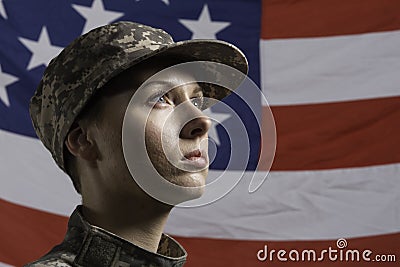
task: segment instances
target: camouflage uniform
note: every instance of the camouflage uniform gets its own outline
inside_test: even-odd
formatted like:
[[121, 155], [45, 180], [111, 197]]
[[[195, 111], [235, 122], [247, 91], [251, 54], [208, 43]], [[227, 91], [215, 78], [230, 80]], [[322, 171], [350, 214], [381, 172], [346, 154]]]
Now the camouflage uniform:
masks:
[[68, 230], [62, 243], [55, 247], [47, 254], [38, 260], [25, 266], [26, 267], [67, 267], [71, 266], [118, 267], [130, 267], [167, 266], [176, 267], [183, 266], [186, 260], [186, 251], [173, 239], [167, 235], [163, 234], [156, 253], [149, 252], [103, 229], [89, 224], [81, 215], [81, 206], [78, 206], [70, 218], [68, 225]]

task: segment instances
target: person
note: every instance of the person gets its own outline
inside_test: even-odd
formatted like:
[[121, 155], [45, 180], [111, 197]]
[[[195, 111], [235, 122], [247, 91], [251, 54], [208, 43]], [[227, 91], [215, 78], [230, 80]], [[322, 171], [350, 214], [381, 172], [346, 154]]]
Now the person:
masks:
[[[124, 158], [122, 140], [124, 119], [129, 111], [132, 115], [131, 127], [145, 123], [146, 149], [153, 166], [164, 179], [178, 186], [197, 187], [204, 185], [208, 170], [208, 159], [206, 146], [200, 149], [201, 144], [207, 139], [207, 133], [211, 123], [209, 118], [202, 114], [201, 100], [205, 97], [221, 99], [229, 93], [219, 87], [209, 87], [193, 82], [189, 74], [179, 71], [172, 71], [162, 77], [174, 87], [165, 93], [147, 98], [146, 103], [130, 105], [130, 101], [144, 82], [157, 73], [178, 63], [190, 61], [211, 61], [225, 64], [247, 74], [248, 65], [244, 54], [232, 44], [216, 40], [193, 40], [174, 42], [171, 36], [163, 30], [133, 22], [121, 21], [97, 28], [77, 38], [50, 62], [30, 103], [30, 112], [34, 128], [39, 138], [52, 155], [58, 166], [69, 175], [76, 190], [82, 197], [82, 204], [77, 207], [70, 217], [67, 232], [63, 241], [41, 258], [25, 266], [182, 266], [186, 260], [187, 253], [177, 241], [162, 232], [169, 214], [174, 205], [160, 201], [147, 193], [135, 182]], [[167, 148], [169, 154], [179, 153], [185, 156], [182, 160], [187, 165], [194, 166], [194, 171], [183, 170], [171, 163], [163, 149], [162, 138], [179, 143], [179, 151], [174, 147]], [[189, 103], [184, 112], [192, 114], [193, 119], [182, 122], [177, 115], [171, 119], [169, 115], [182, 103]], [[149, 114], [143, 111], [151, 104]], [[152, 83], [144, 89], [151, 91]]]

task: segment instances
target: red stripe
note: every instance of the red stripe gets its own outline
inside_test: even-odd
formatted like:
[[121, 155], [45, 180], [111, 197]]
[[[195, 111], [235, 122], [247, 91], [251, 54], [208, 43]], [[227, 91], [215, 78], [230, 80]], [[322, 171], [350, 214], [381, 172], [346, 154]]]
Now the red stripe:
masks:
[[[56, 244], [61, 241], [65, 233], [67, 218], [17, 205], [0, 199], [0, 212], [2, 216], [0, 223], [0, 235], [2, 239], [0, 246], [0, 261], [17, 266], [21, 266], [40, 257]], [[319, 251], [330, 246], [335, 249], [336, 240], [322, 241], [255, 241], [227, 240], [203, 238], [191, 238], [175, 237], [185, 248], [189, 254], [187, 266], [241, 266], [262, 266], [270, 262], [259, 262], [255, 254], [266, 245], [271, 249], [277, 250], [282, 249], [288, 250], [295, 249], [299, 250], [312, 249]], [[370, 249], [376, 254], [396, 254], [397, 259], [400, 260], [400, 233], [363, 238], [348, 239], [348, 248], [357, 249]], [[326, 260], [323, 264], [310, 262], [280, 263], [275, 261], [273, 266], [364, 266], [359, 263], [348, 264], [343, 262], [339, 263], [332, 263]], [[392, 263], [385, 263], [384, 266], [398, 266]], [[367, 266], [374, 266], [372, 263]]]
[[[400, 133], [400, 97], [387, 98], [346, 102], [321, 104], [286, 106], [275, 106], [271, 108], [275, 119], [277, 132], [277, 147], [272, 170], [309, 170], [356, 167], [395, 163], [400, 163], [400, 143], [399, 139]], [[267, 168], [263, 162], [267, 162], [262, 154], [260, 169], [262, 170]], [[267, 122], [263, 121], [263, 135], [267, 136]], [[263, 145], [264, 151], [269, 145]], [[267, 112], [266, 107], [263, 112]]]
[[286, 38], [317, 37], [324, 36], [344, 35], [386, 31], [400, 29], [400, 1], [396, 0], [348, 0], [344, 1], [330, 0], [263, 0], [261, 39]]
[[[330, 261], [327, 255], [321, 262], [311, 262], [307, 261], [301, 262], [295, 262], [291, 261], [281, 262], [276, 258], [276, 252], [273, 262], [269, 261], [260, 262], [257, 258], [257, 252], [266, 245], [268, 246], [268, 251], [284, 249], [289, 253], [293, 248], [299, 251], [313, 249], [318, 253], [330, 247], [337, 250], [336, 240], [320, 241], [254, 241], [226, 240], [199, 238], [176, 238], [185, 248], [189, 252], [188, 261], [185, 267], [200, 267], [205, 266], [220, 267], [231, 266], [229, 267], [258, 266], [272, 266], [295, 267], [322, 266], [326, 267], [331, 266], [347, 266], [351, 267], [370, 266], [383, 266], [392, 267], [399, 266], [400, 256], [400, 233], [388, 235], [381, 235], [373, 237], [347, 239], [348, 249], [356, 249], [362, 252], [366, 249], [370, 249], [373, 253], [370, 257], [372, 260], [378, 254], [382, 255], [395, 254], [397, 262], [374, 263], [374, 262], [348, 262], [337, 260], [336, 262]], [[346, 253], [346, 248], [342, 250]]]
[[40, 257], [46, 253], [55, 245], [61, 242], [65, 234], [67, 223], [67, 218], [49, 213], [36, 210], [8, 202], [4, 200], [0, 199], [0, 212], [1, 216], [0, 225], [0, 235], [1, 239], [0, 246], [0, 261], [11, 265], [21, 266]]

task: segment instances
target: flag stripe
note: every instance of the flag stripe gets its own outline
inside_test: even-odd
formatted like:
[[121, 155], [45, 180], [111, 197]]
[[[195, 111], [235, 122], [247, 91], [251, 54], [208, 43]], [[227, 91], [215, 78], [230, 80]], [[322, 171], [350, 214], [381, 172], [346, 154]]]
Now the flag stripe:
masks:
[[[316, 171], [279, 171], [271, 172], [262, 186], [253, 194], [248, 194], [248, 188], [251, 176], [248, 172], [237, 186], [228, 194], [216, 202], [196, 209], [177, 208], [173, 210], [165, 231], [175, 235], [190, 237], [206, 237], [228, 239], [263, 240], [312, 240], [333, 239], [339, 237], [358, 237], [371, 235], [391, 233], [400, 231], [399, 216], [400, 212], [399, 201], [400, 184], [398, 174], [400, 170], [400, 164], [384, 165], [384, 166]], [[229, 179], [234, 177], [235, 173], [229, 172], [222, 178]], [[256, 172], [257, 179], [264, 177], [261, 172]], [[189, 228], [188, 225], [197, 225]]]
[[[61, 241], [66, 229], [67, 218], [13, 204], [0, 199], [0, 212], [4, 215], [4, 219], [0, 223], [0, 235], [10, 242], [1, 244], [0, 260], [9, 264], [20, 266], [37, 258], [45, 253], [54, 245]], [[180, 237], [175, 236], [183, 245], [189, 253], [189, 257], [188, 266], [252, 266], [258, 263], [256, 253], [266, 245], [273, 249], [285, 249], [287, 250], [296, 249], [300, 251], [304, 249], [314, 249], [318, 251], [326, 249], [330, 246], [335, 249], [336, 239], [318, 241], [314, 240], [304, 241], [273, 241], [266, 239], [262, 241], [250, 240], [215, 239], [210, 238]], [[355, 238], [347, 239], [348, 244], [353, 248], [362, 249], [369, 249], [376, 253], [397, 254], [400, 258], [400, 250], [397, 244], [400, 242], [400, 232], [386, 235], [370, 236], [362, 238]], [[296, 262], [297, 265], [293, 263], [287, 262], [285, 266], [311, 266], [312, 263], [301, 262]], [[232, 257], [232, 255], [240, 255], [240, 261]], [[389, 263], [384, 266], [396, 266]], [[329, 260], [324, 262], [330, 264]], [[354, 264], [348, 266], [359, 266]], [[275, 262], [274, 266], [279, 263]]]
[[11, 203], [7, 201], [0, 199], [0, 213], [3, 217], [0, 221], [0, 237], [8, 242], [0, 242], [0, 261], [19, 266], [33, 260], [46, 253], [56, 244], [61, 243], [66, 230], [67, 218], [42, 211], [40, 211]]
[[400, 44], [400, 31], [322, 38], [292, 39], [261, 41], [260, 45], [262, 81], [261, 79], [262, 89], [267, 98], [268, 102], [271, 106], [279, 105], [305, 104], [346, 101], [396, 96], [400, 96], [400, 76], [397, 72], [400, 68], [400, 57], [398, 51]]
[[[275, 119], [277, 134], [277, 148], [272, 170], [310, 170], [370, 166], [380, 164], [399, 163], [400, 159], [400, 145], [399, 139], [400, 133], [400, 97], [343, 102], [324, 104], [285, 106], [276, 106], [271, 108]], [[264, 118], [269, 112], [267, 107], [263, 107]], [[259, 166], [261, 170], [265, 169], [262, 158]], [[264, 127], [268, 123], [263, 123], [264, 132], [269, 131]], [[268, 146], [263, 146], [263, 149], [268, 149]]]
[[[181, 236], [206, 237], [229, 239], [264, 240], [287, 240], [306, 239], [310, 240], [331, 239], [341, 236], [348, 237], [356, 237], [377, 234], [393, 233], [400, 230], [398, 220], [400, 183], [398, 181], [398, 174], [400, 170], [400, 164], [382, 166], [316, 171], [275, 171], [270, 173], [267, 179], [257, 192], [253, 194], [248, 193], [249, 182], [252, 177], [251, 173], [247, 173], [233, 190], [217, 202], [194, 209], [175, 208], [170, 216], [166, 229], [168, 233]], [[31, 191], [32, 202], [39, 202], [34, 198], [41, 198], [53, 201], [52, 196], [48, 194], [39, 195]], [[219, 179], [230, 179], [238, 174], [232, 171], [227, 173]], [[255, 174], [257, 180], [264, 178], [268, 173], [259, 171]], [[211, 171], [210, 176], [218, 176], [222, 172]], [[63, 199], [67, 203], [73, 203], [72, 199]], [[49, 186], [48, 191], [58, 190]], [[68, 215], [73, 211], [73, 206], [70, 211], [64, 215]], [[74, 189], [67, 187], [66, 191]], [[43, 209], [41, 205], [36, 209]], [[197, 225], [189, 228], [188, 225]]]
[[396, 0], [355, 0], [347, 1], [325, 0], [305, 0], [301, 1], [285, 0], [281, 1], [271, 0], [263, 0], [262, 13], [262, 20], [261, 39], [289, 38], [312, 37], [355, 34], [369, 32], [376, 32], [400, 29], [400, 16], [398, 11], [400, 10], [400, 1]]
[[0, 130], [0, 146], [3, 151], [7, 151], [7, 153], [0, 153], [0, 161], [2, 165], [8, 167], [2, 169], [2, 176], [7, 179], [0, 179], [0, 194], [2, 198], [24, 206], [35, 208], [61, 215], [66, 215], [70, 213], [74, 206], [80, 202], [80, 198], [73, 188], [73, 186], [68, 176], [59, 169], [52, 159], [50, 154], [39, 140], [32, 138]]

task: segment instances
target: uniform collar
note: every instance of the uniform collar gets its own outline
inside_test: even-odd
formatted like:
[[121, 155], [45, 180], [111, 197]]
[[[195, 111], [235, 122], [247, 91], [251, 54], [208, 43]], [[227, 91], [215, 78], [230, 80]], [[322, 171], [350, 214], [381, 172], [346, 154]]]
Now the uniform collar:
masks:
[[80, 247], [74, 261], [78, 266], [89, 266], [108, 267], [113, 266], [117, 267], [134, 266], [182, 266], [186, 259], [187, 253], [179, 243], [167, 235], [163, 234], [159, 244], [157, 253], [153, 253], [135, 245], [130, 242], [99, 227], [94, 226], [88, 223], [83, 217], [81, 211], [81, 206], [78, 206], [70, 217], [66, 239], [67, 242], [78, 239], [82, 239]]

